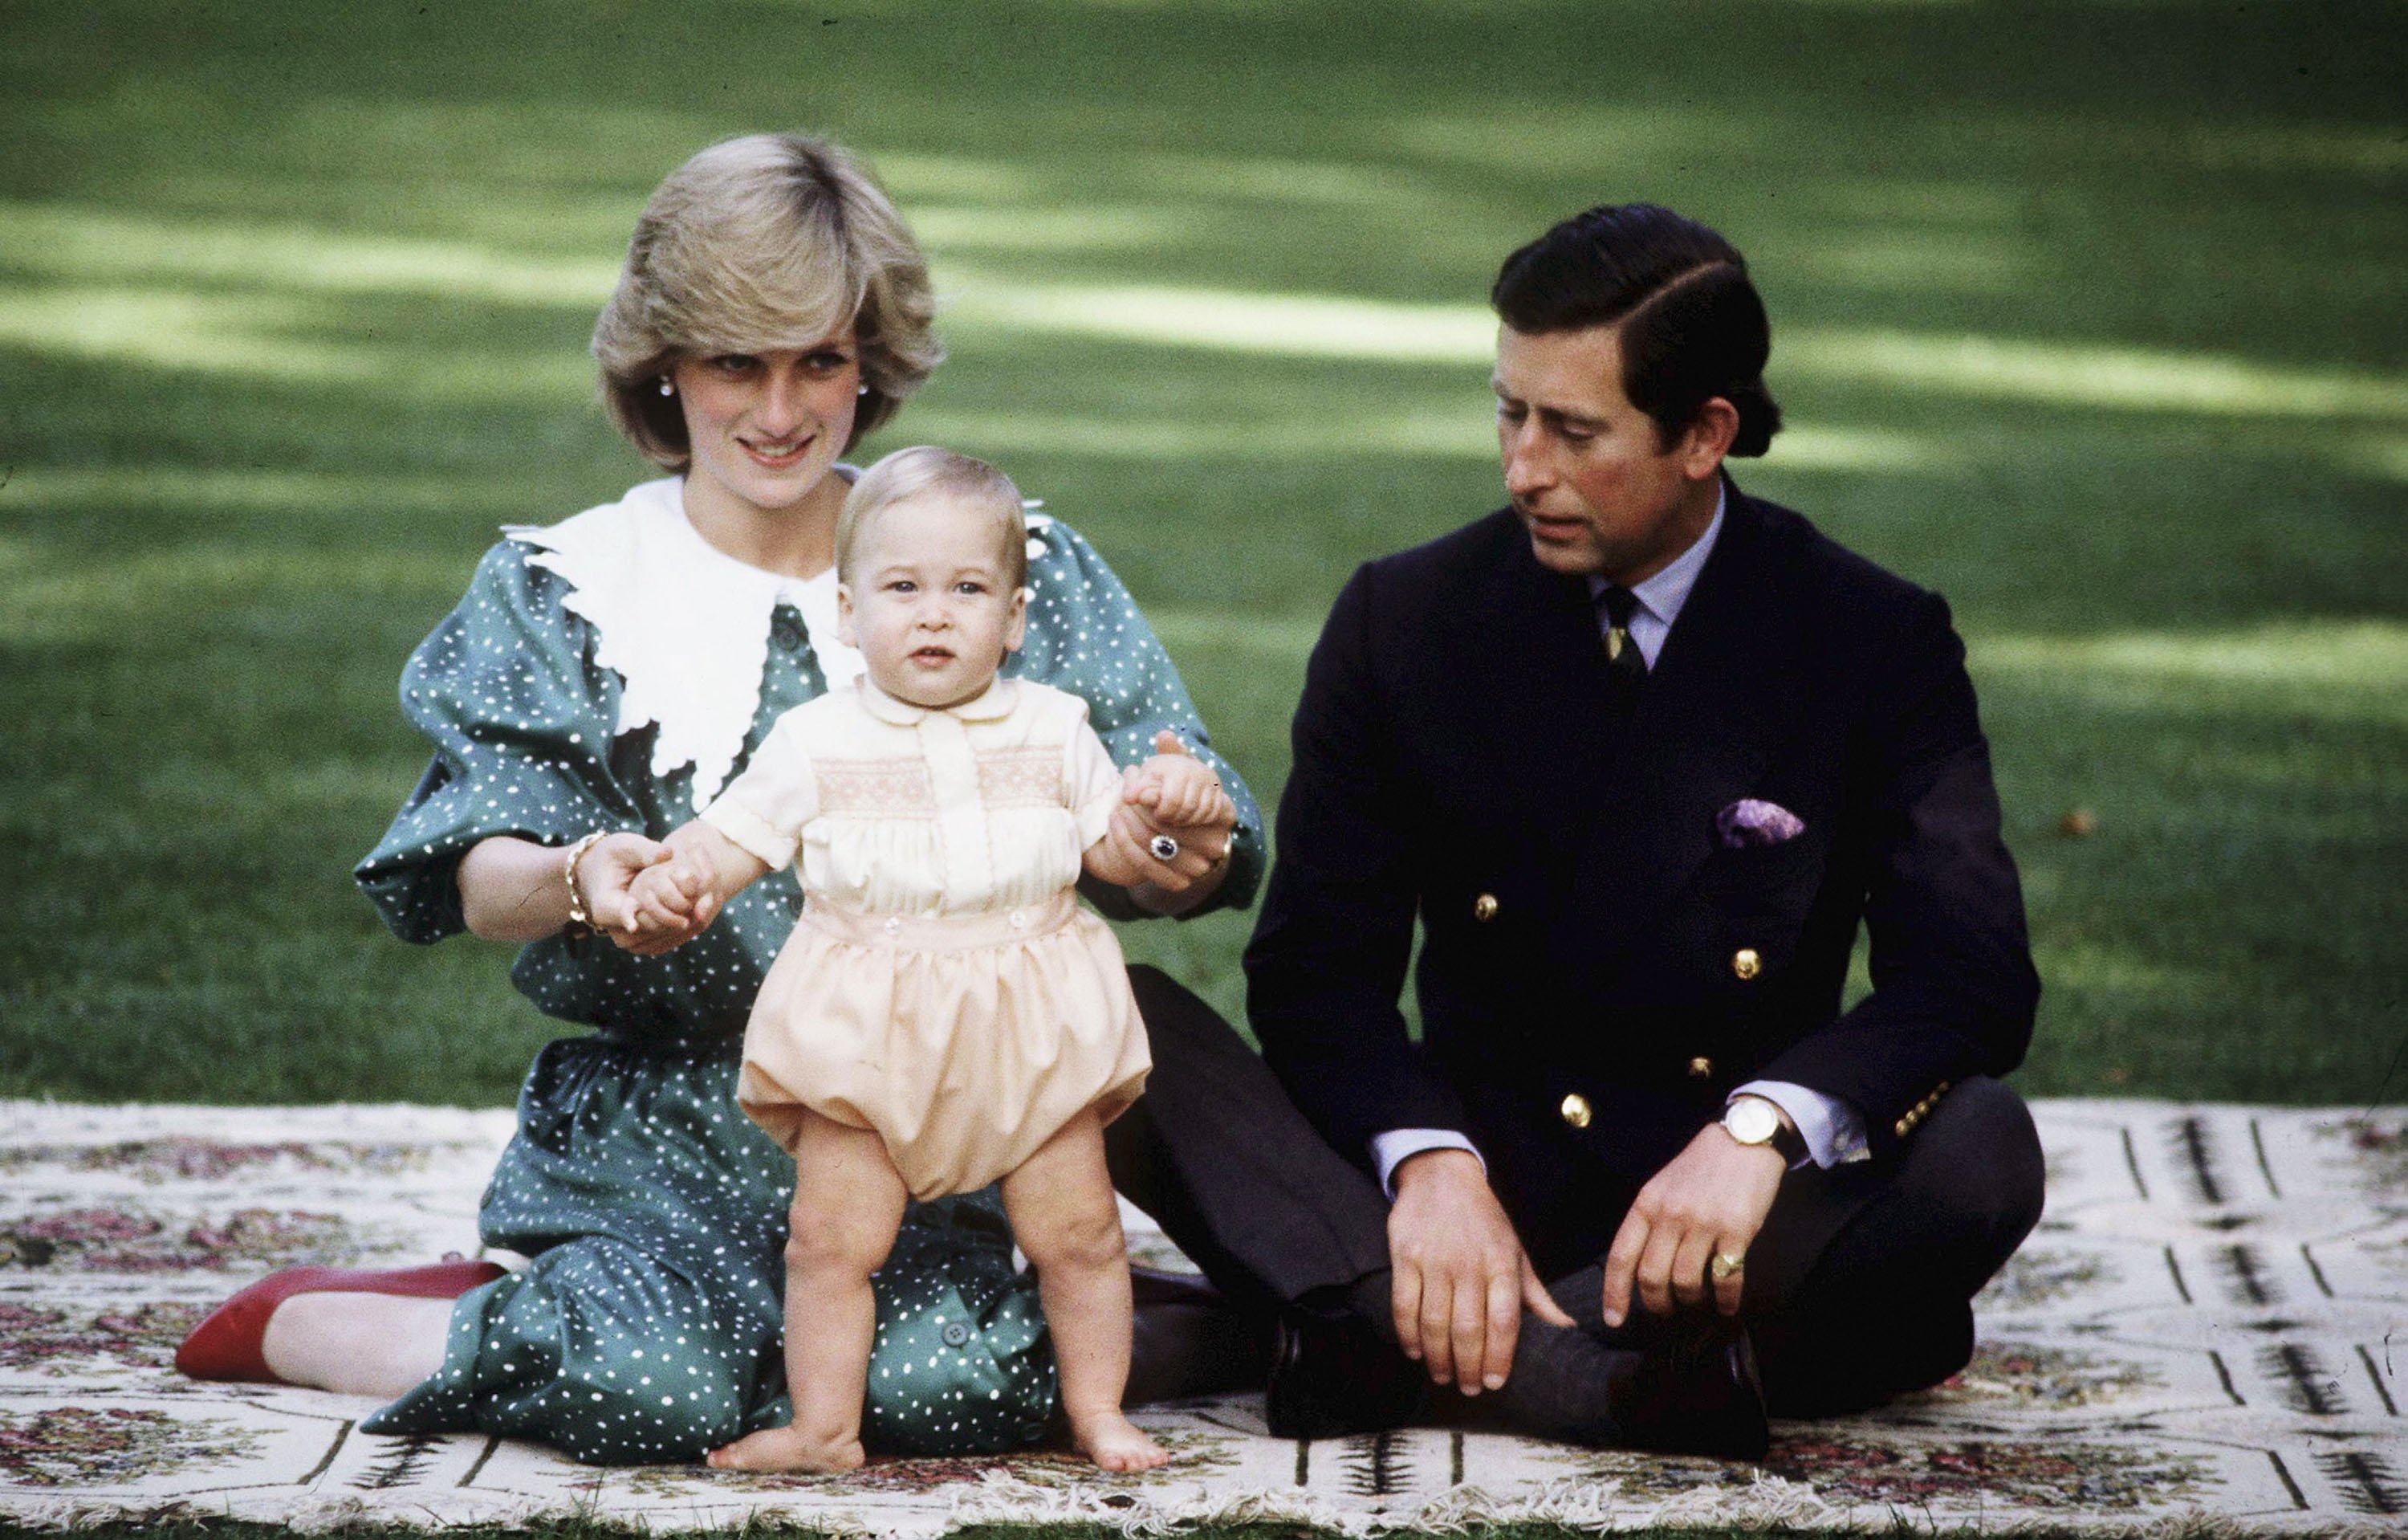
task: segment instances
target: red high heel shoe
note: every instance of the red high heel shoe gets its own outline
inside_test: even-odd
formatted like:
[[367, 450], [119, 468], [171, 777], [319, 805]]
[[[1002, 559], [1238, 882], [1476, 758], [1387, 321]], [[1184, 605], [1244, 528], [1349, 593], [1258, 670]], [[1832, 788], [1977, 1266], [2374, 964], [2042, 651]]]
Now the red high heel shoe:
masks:
[[506, 1274], [506, 1270], [490, 1261], [455, 1259], [410, 1268], [381, 1270], [300, 1266], [276, 1272], [234, 1294], [194, 1329], [179, 1346], [174, 1362], [179, 1372], [196, 1379], [280, 1383], [263, 1357], [264, 1335], [276, 1307], [293, 1295], [315, 1292], [362, 1292], [405, 1297], [454, 1299]]

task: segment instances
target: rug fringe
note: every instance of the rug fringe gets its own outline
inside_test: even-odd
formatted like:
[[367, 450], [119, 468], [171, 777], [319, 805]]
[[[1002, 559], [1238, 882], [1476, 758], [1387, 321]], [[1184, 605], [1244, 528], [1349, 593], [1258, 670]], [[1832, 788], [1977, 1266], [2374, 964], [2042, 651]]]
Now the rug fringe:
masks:
[[[1528, 1496], [1507, 1498], [1474, 1485], [1459, 1486], [1417, 1504], [1372, 1513], [1341, 1509], [1312, 1496], [1271, 1491], [1216, 1495], [1198, 1490], [1184, 1496], [1139, 1497], [1132, 1494], [1044, 1488], [998, 1473], [955, 1499], [950, 1517], [954, 1525], [1088, 1523], [1137, 1536], [1168, 1535], [1201, 1527], [1257, 1523], [1300, 1524], [1355, 1537], [1403, 1531], [1453, 1535], [1506, 1524], [1545, 1524], [1588, 1533], [1635, 1527], [1714, 1527], [1755, 1531], [1867, 1527], [1866, 1515], [1832, 1506], [1802, 1483], [1762, 1475], [1742, 1490], [1698, 1489], [1670, 1499], [1641, 1515], [1614, 1509], [1623, 1483], [1576, 1477], [1558, 1479]], [[1870, 1527], [1891, 1528], [1895, 1520], [1885, 1512]]]
[[[954, 1499], [944, 1527], [1092, 1525], [1140, 1537], [1177, 1535], [1203, 1528], [1252, 1524], [1300, 1525], [1357, 1539], [1403, 1532], [1452, 1535], [1508, 1525], [1537, 1524], [1598, 1533], [1622, 1530], [1713, 1529], [1764, 1533], [1826, 1532], [1897, 1533], [1929, 1527], [2006, 1536], [2067, 1533], [2065, 1516], [2038, 1513], [1989, 1516], [1971, 1525], [1892, 1504], [1833, 1504], [1803, 1482], [1760, 1474], [1742, 1489], [1697, 1487], [1639, 1513], [1614, 1507], [1622, 1482], [1565, 1477], [1526, 1497], [1503, 1498], [1474, 1485], [1459, 1486], [1419, 1504], [1376, 1513], [1342, 1510], [1310, 1495], [1276, 1492], [1142, 1497], [1127, 1493], [1040, 1487], [998, 1472]], [[2100, 1527], [2093, 1518], [2080, 1526], [2086, 1540], [2238, 1540], [2308, 1533], [2292, 1526], [2247, 1523], [2229, 1517], [2195, 1512]], [[2408, 1525], [2353, 1523], [2313, 1530], [2318, 1540], [2399, 1540]]]
[[198, 1521], [227, 1520], [278, 1525], [297, 1533], [319, 1534], [367, 1529], [480, 1527], [519, 1528], [540, 1522], [586, 1521], [639, 1533], [643, 1526], [622, 1519], [603, 1519], [592, 1512], [566, 1513], [534, 1497], [496, 1503], [488, 1495], [457, 1504], [411, 1504], [407, 1510], [357, 1496], [294, 1499], [288, 1495], [266, 1494], [208, 1503], [185, 1499], [152, 1504], [95, 1499], [64, 1499], [9, 1506], [6, 1516], [11, 1525], [29, 1530], [65, 1533], [113, 1527], [145, 1527]]

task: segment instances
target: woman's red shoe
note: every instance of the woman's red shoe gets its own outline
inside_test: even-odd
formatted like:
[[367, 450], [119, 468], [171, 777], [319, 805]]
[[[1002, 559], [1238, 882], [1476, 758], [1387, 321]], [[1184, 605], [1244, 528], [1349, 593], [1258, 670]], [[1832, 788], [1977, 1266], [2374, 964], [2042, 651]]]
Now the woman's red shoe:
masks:
[[276, 1307], [293, 1295], [318, 1292], [373, 1293], [407, 1297], [453, 1299], [505, 1274], [506, 1269], [486, 1260], [451, 1260], [410, 1268], [383, 1270], [302, 1266], [276, 1272], [236, 1293], [197, 1325], [179, 1347], [175, 1366], [187, 1376], [208, 1380], [279, 1382], [263, 1357], [264, 1336]]

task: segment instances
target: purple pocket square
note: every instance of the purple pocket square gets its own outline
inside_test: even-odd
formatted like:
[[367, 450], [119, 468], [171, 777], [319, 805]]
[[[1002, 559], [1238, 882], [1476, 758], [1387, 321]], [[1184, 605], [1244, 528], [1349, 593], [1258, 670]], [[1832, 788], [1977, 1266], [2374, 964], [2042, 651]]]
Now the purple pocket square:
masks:
[[1797, 815], [1774, 802], [1744, 798], [1727, 805], [1717, 813], [1715, 823], [1722, 846], [1733, 849], [1781, 844], [1803, 833], [1805, 824]]

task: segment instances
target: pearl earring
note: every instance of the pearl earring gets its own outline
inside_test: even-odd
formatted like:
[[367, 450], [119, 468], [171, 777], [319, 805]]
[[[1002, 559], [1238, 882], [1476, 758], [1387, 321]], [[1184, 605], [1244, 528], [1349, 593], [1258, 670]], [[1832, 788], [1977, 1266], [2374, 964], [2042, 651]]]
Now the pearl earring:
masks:
[[870, 387], [865, 383], [857, 387], [856, 396], [865, 396], [869, 393]]
[[674, 396], [674, 386], [670, 377], [665, 374], [659, 377], [658, 383], [659, 394], [664, 397]]

